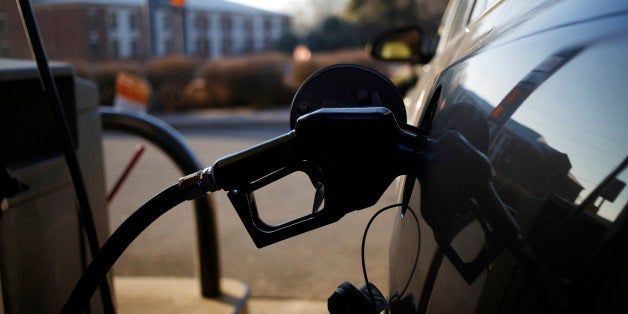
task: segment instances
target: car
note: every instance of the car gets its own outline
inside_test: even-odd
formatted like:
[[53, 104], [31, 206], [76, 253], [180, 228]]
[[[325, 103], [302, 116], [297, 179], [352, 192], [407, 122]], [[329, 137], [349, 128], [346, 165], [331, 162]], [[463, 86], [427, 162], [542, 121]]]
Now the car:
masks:
[[[488, 174], [472, 162], [455, 174], [417, 180], [401, 178], [398, 188], [399, 199], [421, 213], [418, 227], [403, 207], [396, 214], [390, 246], [389, 287], [389, 308], [392, 313], [511, 313], [566, 312], [596, 313], [628, 311], [628, 299], [624, 296], [628, 283], [628, 219], [627, 203], [628, 109], [626, 84], [628, 77], [628, 3], [578, 0], [570, 1], [452, 0], [444, 13], [437, 38], [429, 38], [417, 25], [387, 30], [371, 42], [370, 51], [376, 59], [410, 63], [420, 79], [404, 96], [408, 123], [429, 131], [431, 140], [439, 140], [452, 133], [460, 135], [490, 166]], [[464, 161], [468, 156], [451, 151], [450, 160]], [[415, 264], [417, 245], [420, 250]], [[439, 189], [426, 189], [433, 184]]]

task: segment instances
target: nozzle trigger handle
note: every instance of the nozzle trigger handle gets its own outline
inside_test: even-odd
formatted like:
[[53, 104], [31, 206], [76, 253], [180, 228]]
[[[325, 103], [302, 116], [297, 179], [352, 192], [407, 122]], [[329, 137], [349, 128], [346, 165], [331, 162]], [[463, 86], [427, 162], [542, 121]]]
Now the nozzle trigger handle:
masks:
[[299, 171], [306, 173], [315, 187], [320, 186], [325, 186], [322, 182], [322, 175], [320, 171], [314, 164], [302, 161], [276, 171], [250, 184], [243, 185], [242, 188], [229, 190], [228, 196], [237, 213], [256, 246], [260, 248], [286, 239], [317, 228], [338, 220], [342, 215], [335, 219], [329, 219], [329, 215], [326, 210], [323, 214], [315, 210], [310, 214], [298, 218], [279, 225], [270, 225], [263, 221], [259, 213], [255, 200], [254, 191], [278, 180], [294, 172]]
[[264, 222], [260, 217], [253, 192], [294, 172], [299, 171], [306, 173], [314, 186], [324, 185], [321, 172], [315, 164], [306, 161], [297, 141], [295, 131], [286, 134], [235, 154], [227, 156], [217, 161], [212, 167], [213, 174], [222, 189], [228, 191], [228, 196], [241, 220], [257, 247], [263, 247], [271, 244], [314, 229], [329, 223], [322, 223], [317, 212], [293, 220], [276, 226], [272, 226]]

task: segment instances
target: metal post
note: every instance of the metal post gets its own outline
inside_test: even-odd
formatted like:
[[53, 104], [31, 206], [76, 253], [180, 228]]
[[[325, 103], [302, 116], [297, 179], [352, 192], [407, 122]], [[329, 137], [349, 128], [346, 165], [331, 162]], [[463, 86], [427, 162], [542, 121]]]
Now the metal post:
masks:
[[[99, 110], [102, 119], [103, 129], [121, 131], [137, 135], [151, 142], [157, 146], [174, 161], [184, 174], [192, 173], [204, 168], [184, 139], [175, 129], [158, 118], [139, 112], [125, 112], [102, 106]], [[197, 232], [197, 241], [200, 263], [200, 271], [201, 293], [203, 297], [212, 297], [220, 295], [220, 288], [219, 283], [220, 273], [215, 213], [212, 200], [209, 196], [194, 200]]]

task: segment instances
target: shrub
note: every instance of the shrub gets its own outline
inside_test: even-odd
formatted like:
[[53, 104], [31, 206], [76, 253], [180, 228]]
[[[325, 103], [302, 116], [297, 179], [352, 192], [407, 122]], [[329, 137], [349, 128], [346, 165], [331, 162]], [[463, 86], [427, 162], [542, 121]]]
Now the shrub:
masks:
[[343, 63], [356, 64], [371, 67], [387, 75], [385, 64], [372, 59], [366, 51], [362, 49], [351, 49], [349, 50], [341, 50], [333, 52], [321, 53], [316, 53], [312, 55], [312, 58], [306, 61], [295, 61], [294, 65], [293, 80], [293, 84], [296, 86], [300, 86], [310, 75], [323, 68], [330, 65]]
[[184, 88], [193, 80], [196, 75], [198, 66], [198, 62], [191, 58], [180, 55], [173, 55], [164, 57], [153, 59], [146, 64], [146, 72], [148, 80], [152, 86], [153, 98], [154, 102], [150, 104], [149, 110], [153, 111], [168, 112], [185, 109], [182, 103]]
[[128, 61], [110, 61], [89, 65], [84, 62], [74, 62], [73, 65], [77, 75], [96, 82], [98, 85], [99, 99], [99, 106], [112, 106], [114, 101], [115, 93], [115, 79], [118, 72], [125, 71], [143, 77], [143, 71], [141, 66], [136, 63]]
[[197, 106], [200, 99], [206, 97], [203, 101], [208, 107], [225, 107], [249, 105], [259, 107], [277, 106], [289, 104], [293, 91], [289, 86], [287, 80], [287, 75], [290, 71], [290, 58], [277, 52], [243, 57], [227, 58], [207, 61], [202, 67], [200, 73], [200, 81], [195, 82], [193, 86], [188, 86], [188, 94], [186, 98], [190, 100], [194, 99], [196, 102], [190, 101], [189, 106]]
[[311, 74], [326, 66], [341, 63], [351, 63], [372, 67], [386, 74], [384, 64], [373, 60], [362, 48], [315, 54], [308, 61], [294, 61], [289, 56], [278, 53], [269, 53], [211, 60], [201, 64], [192, 58], [179, 55], [156, 58], [143, 65], [129, 61], [113, 61], [91, 64], [84, 62], [74, 62], [76, 74], [99, 83], [100, 105], [109, 106], [113, 104], [115, 93], [115, 78], [119, 71], [126, 71], [149, 80], [152, 90], [150, 111], [168, 112], [202, 108], [245, 106], [263, 107], [288, 105], [297, 89]]

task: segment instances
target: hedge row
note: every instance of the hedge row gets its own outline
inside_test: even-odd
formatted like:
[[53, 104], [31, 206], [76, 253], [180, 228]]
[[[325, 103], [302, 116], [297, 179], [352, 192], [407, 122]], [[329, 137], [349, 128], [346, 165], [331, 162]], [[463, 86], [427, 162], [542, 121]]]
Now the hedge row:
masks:
[[196, 59], [179, 55], [157, 58], [143, 64], [127, 62], [110, 62], [95, 64], [74, 63], [77, 74], [98, 82], [101, 105], [112, 106], [115, 93], [115, 76], [120, 71], [126, 71], [147, 79], [152, 89], [150, 110], [160, 112], [184, 111], [193, 109], [218, 108], [244, 106], [262, 107], [287, 106], [298, 87], [309, 75], [328, 65], [343, 63], [351, 63], [369, 66], [384, 72], [383, 64], [373, 61], [363, 50], [348, 50], [331, 53], [316, 54], [306, 61], [295, 61], [287, 55], [275, 53], [209, 60], [202, 62]]

